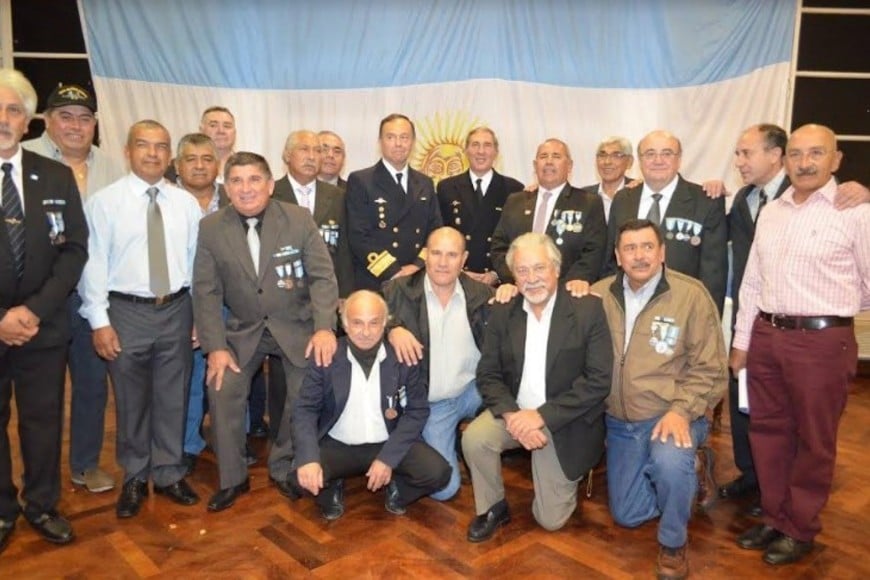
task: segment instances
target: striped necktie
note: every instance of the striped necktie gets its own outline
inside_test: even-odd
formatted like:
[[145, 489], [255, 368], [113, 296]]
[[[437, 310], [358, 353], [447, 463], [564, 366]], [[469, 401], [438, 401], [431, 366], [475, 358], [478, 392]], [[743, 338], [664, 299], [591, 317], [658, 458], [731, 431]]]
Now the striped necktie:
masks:
[[15, 265], [17, 275], [20, 280], [24, 272], [25, 253], [25, 236], [23, 207], [17, 188], [12, 177], [12, 164], [6, 161], [2, 166], [3, 175], [2, 182], [2, 208]]

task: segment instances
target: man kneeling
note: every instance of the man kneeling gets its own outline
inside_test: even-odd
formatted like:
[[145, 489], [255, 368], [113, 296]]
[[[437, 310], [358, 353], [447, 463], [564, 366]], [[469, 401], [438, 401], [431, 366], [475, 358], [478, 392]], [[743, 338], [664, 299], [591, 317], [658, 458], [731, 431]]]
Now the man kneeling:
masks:
[[549, 531], [563, 527], [576, 508], [578, 484], [585, 473], [597, 464], [604, 450], [604, 402], [610, 390], [612, 357], [611, 339], [600, 297], [574, 298], [558, 285], [561, 256], [551, 237], [530, 232], [515, 239], [507, 252], [507, 261], [521, 294], [508, 303], [494, 305], [486, 331], [476, 379], [486, 408], [463, 432], [462, 447], [471, 472], [477, 517], [472, 521], [466, 538], [473, 543], [489, 539], [498, 527], [510, 519], [501, 472], [501, 451], [521, 447], [530, 450], [535, 494], [532, 509], [536, 521]]
[[385, 509], [396, 515], [404, 515], [407, 505], [444, 487], [449, 481], [451, 469], [439, 453], [422, 441], [421, 433], [429, 414], [425, 383], [418, 366], [408, 366], [399, 362], [392, 347], [382, 340], [389, 311], [385, 302], [379, 295], [369, 291], [357, 291], [347, 298], [341, 319], [348, 337], [340, 339], [332, 363], [325, 367], [310, 366], [293, 409], [293, 422], [298, 484], [314, 496], [324, 518], [333, 521], [344, 514], [343, 478], [366, 474], [368, 489], [373, 492], [385, 487]]

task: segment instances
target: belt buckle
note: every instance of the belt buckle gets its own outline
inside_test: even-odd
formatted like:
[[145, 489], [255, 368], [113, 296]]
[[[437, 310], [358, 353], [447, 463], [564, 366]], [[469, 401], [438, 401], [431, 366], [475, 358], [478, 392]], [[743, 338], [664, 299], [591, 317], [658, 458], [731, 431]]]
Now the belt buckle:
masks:
[[777, 323], [777, 318], [783, 318], [783, 316], [775, 314], [771, 314], [770, 318], [770, 322], [773, 327], [776, 328], [780, 329], [785, 328]]
[[155, 304], [156, 306], [160, 306], [164, 304], [168, 301], [169, 295], [163, 295], [165, 296], [160, 296], [155, 298]]

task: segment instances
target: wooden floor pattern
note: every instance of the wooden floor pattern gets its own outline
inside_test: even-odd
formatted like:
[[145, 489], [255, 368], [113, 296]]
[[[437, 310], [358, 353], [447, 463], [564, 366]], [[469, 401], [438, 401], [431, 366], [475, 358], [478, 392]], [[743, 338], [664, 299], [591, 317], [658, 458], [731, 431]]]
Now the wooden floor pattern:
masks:
[[[321, 519], [312, 501], [287, 502], [268, 482], [268, 474], [262, 461], [251, 469], [252, 493], [242, 497], [232, 509], [219, 514], [206, 513], [204, 504], [217, 482], [215, 459], [207, 454], [189, 480], [204, 502], [185, 509], [152, 494], [138, 517], [120, 522], [114, 512], [117, 491], [93, 495], [69, 484], [65, 437], [62, 510], [73, 522], [78, 539], [69, 546], [57, 547], [44, 542], [20, 519], [11, 543], [0, 557], [0, 578], [419, 578], [652, 578], [657, 550], [655, 522], [632, 530], [615, 526], [607, 510], [604, 476], [595, 477], [592, 500], [583, 501], [565, 529], [550, 534], [536, 526], [530, 513], [532, 494], [528, 459], [522, 455], [506, 457], [505, 478], [513, 521], [484, 544], [467, 543], [464, 532], [474, 512], [470, 485], [465, 482], [458, 497], [444, 504], [425, 499], [410, 507], [406, 516], [398, 518], [383, 511], [382, 495], [366, 492], [361, 480], [348, 481], [346, 516], [330, 524]], [[755, 522], [741, 514], [744, 506], [720, 502], [707, 514], [695, 517], [690, 525], [690, 557], [692, 578], [870, 578], [870, 463], [867, 450], [870, 443], [870, 380], [865, 370], [853, 388], [842, 424], [834, 490], [823, 514], [824, 529], [811, 556], [797, 565], [776, 569], [762, 563], [759, 553], [740, 550], [733, 544], [734, 536]], [[716, 474], [720, 482], [734, 477], [726, 415], [723, 432], [711, 438], [717, 455]], [[120, 477], [114, 462], [114, 412], [107, 413], [107, 435], [102, 464]], [[17, 449], [15, 417], [9, 429]], [[259, 441], [254, 447], [262, 458], [267, 450]], [[20, 473], [20, 459], [15, 457], [16, 473]]]

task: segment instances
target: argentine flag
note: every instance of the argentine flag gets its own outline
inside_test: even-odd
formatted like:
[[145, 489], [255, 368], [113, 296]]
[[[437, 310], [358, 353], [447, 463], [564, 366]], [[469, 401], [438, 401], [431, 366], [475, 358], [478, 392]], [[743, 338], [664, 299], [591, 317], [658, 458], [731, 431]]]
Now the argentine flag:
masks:
[[553, 136], [569, 143], [575, 163], [571, 182], [578, 186], [598, 182], [594, 161], [595, 146], [604, 136], [621, 135], [636, 143], [646, 132], [663, 127], [683, 140], [682, 174], [691, 180], [725, 179], [733, 192], [737, 177], [731, 167], [734, 146], [741, 130], [758, 122], [786, 123], [796, 7], [795, 0], [450, 0], [423, 2], [396, 0], [322, 0], [304, 3], [290, 0], [148, 0], [79, 0], [98, 102], [104, 150], [120, 158], [128, 127], [138, 119], [153, 118], [167, 126], [174, 140], [197, 129], [201, 112], [210, 105], [226, 105], [237, 117], [237, 150], [259, 151], [268, 159], [277, 178], [285, 172], [280, 156], [289, 131], [331, 129], [345, 138], [347, 153], [345, 172], [371, 165], [379, 157], [377, 145], [378, 120], [392, 112], [403, 112], [416, 121], [417, 141], [411, 164], [438, 179], [467, 169], [462, 140], [473, 125], [493, 127], [500, 141], [499, 170], [526, 182], [533, 180], [532, 161], [538, 143]]

